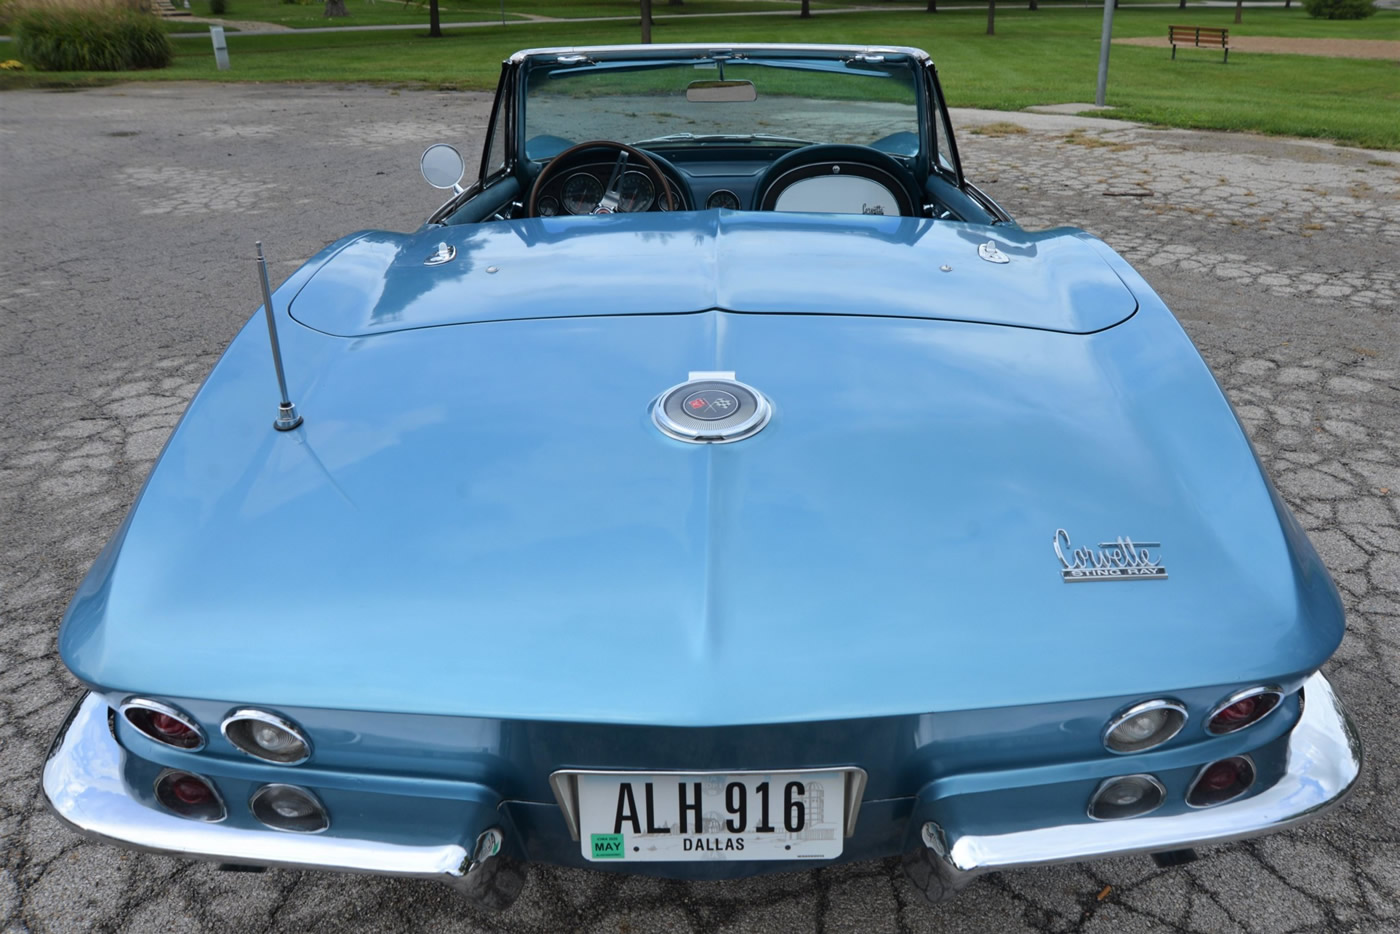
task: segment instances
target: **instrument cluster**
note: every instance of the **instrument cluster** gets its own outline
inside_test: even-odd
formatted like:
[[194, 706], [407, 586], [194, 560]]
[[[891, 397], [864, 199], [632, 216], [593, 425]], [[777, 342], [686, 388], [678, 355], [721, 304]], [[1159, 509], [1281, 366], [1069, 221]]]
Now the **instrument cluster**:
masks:
[[[539, 216], [582, 215], [593, 214], [604, 196], [606, 186], [612, 176], [614, 164], [610, 162], [604, 164], [584, 165], [566, 175], [562, 180], [550, 183], [539, 199], [537, 209]], [[633, 168], [625, 171], [618, 182], [618, 203], [615, 211], [622, 213], [638, 213], [653, 210], [662, 211], [669, 210], [659, 182], [648, 172]], [[672, 191], [677, 202], [676, 209], [684, 209], [684, 195], [673, 182]]]

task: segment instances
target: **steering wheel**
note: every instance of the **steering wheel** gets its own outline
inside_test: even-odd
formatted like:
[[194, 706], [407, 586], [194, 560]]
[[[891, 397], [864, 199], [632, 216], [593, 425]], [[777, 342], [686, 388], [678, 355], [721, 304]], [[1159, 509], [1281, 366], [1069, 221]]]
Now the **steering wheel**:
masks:
[[526, 217], [538, 217], [537, 204], [545, 185], [578, 155], [592, 149], [615, 149], [619, 154], [610, 179], [606, 186], [601, 200], [592, 213], [597, 214], [610, 214], [616, 211], [620, 196], [618, 189], [629, 159], [635, 159], [646, 167], [655, 179], [659, 181], [668, 211], [676, 209], [676, 201], [670, 182], [655, 160], [642, 150], [624, 143], [608, 140], [594, 140], [577, 144], [557, 154], [537, 176], [531, 189], [527, 205]]

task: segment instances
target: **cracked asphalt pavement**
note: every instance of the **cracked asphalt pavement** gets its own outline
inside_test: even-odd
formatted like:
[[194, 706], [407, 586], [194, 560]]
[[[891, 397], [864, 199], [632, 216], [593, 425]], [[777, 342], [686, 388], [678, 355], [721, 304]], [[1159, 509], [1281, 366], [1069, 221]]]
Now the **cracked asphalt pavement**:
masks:
[[59, 616], [91, 561], [121, 520], [182, 409], [229, 339], [259, 303], [252, 242], [263, 239], [278, 280], [328, 241], [357, 228], [414, 229], [440, 199], [417, 175], [423, 146], [442, 139], [475, 153], [489, 112], [485, 95], [360, 88], [159, 84], [62, 93], [29, 91], [0, 94], [0, 652], [0, 932], [268, 932], [405, 930], [638, 934], [653, 931], [1061, 932], [1235, 934], [1400, 931], [1400, 743], [1400, 285], [1400, 154], [1345, 150], [1315, 143], [1171, 130], [1046, 115], [957, 112], [968, 172], [1029, 228], [1072, 223], [1103, 237], [1139, 267], [1181, 319], [1235, 404], [1280, 490], [1311, 535], [1339, 584], [1349, 615], [1348, 637], [1326, 670], [1355, 716], [1369, 759], [1357, 793], [1329, 816], [1288, 833], [1203, 851], [1200, 862], [1166, 871], [1141, 857], [989, 876], [937, 909], [919, 903], [893, 860], [722, 883], [681, 883], [534, 867], [522, 899], [505, 915], [481, 915], [438, 884], [279, 870], [250, 875], [81, 841], [41, 806], [36, 781], [51, 738], [79, 689], [55, 653]]

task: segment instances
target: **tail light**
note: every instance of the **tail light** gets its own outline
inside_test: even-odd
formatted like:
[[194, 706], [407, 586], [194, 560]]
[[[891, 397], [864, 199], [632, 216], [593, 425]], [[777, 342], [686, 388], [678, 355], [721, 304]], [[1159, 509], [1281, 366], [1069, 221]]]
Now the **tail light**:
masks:
[[172, 705], [146, 698], [134, 697], [121, 704], [120, 712], [131, 725], [145, 736], [163, 744], [190, 751], [198, 751], [205, 746], [205, 734], [194, 718]]
[[1223, 700], [1211, 711], [1207, 723], [1207, 731], [1214, 735], [1222, 735], [1238, 731], [1259, 722], [1279, 705], [1283, 695], [1277, 687], [1257, 686], [1233, 694]]
[[1136, 704], [1115, 715], [1106, 725], [1103, 736], [1103, 742], [1110, 751], [1122, 754], [1141, 752], [1163, 744], [1176, 735], [1185, 724], [1188, 716], [1185, 707], [1177, 702], [1165, 699], [1155, 699]]
[[1152, 775], [1137, 774], [1107, 779], [1097, 788], [1089, 803], [1088, 814], [1094, 820], [1114, 820], [1140, 816], [1154, 810], [1162, 804], [1166, 797], [1165, 789], [1161, 782]]
[[275, 829], [303, 833], [318, 833], [329, 828], [329, 817], [323, 805], [309, 790], [296, 786], [284, 784], [268, 784], [258, 789], [249, 801], [249, 807], [255, 817], [264, 824]]
[[253, 757], [282, 764], [293, 765], [306, 761], [311, 755], [310, 741], [300, 727], [286, 718], [263, 710], [247, 708], [233, 711], [223, 722], [221, 728], [224, 735], [234, 746]]
[[202, 776], [186, 771], [167, 769], [158, 776], [154, 788], [157, 800], [166, 808], [182, 817], [208, 822], [218, 822], [225, 819], [226, 811], [223, 801], [212, 782]]
[[1193, 781], [1187, 794], [1187, 804], [1192, 807], [1201, 808], [1222, 804], [1241, 795], [1253, 785], [1255, 778], [1255, 769], [1248, 757], [1238, 756], [1212, 762], [1202, 768]]

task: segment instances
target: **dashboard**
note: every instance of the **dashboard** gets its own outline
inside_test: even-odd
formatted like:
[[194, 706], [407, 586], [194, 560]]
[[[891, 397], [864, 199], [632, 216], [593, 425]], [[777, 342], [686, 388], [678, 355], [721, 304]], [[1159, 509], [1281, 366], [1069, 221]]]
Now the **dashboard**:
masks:
[[[688, 164], [673, 162], [663, 164], [676, 204], [668, 209], [661, 187], [649, 171], [640, 166], [628, 168], [620, 178], [618, 213], [722, 208], [736, 210], [752, 208], [758, 179], [769, 164], [766, 159]], [[616, 159], [578, 164], [561, 173], [561, 178], [549, 179], [539, 195], [536, 210], [540, 216], [583, 215], [592, 213], [599, 203], [614, 170]]]

